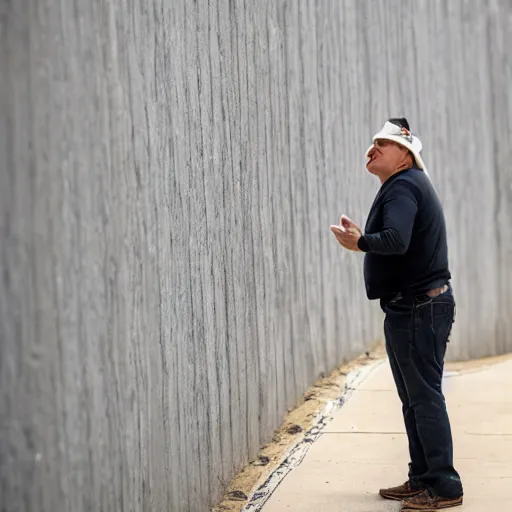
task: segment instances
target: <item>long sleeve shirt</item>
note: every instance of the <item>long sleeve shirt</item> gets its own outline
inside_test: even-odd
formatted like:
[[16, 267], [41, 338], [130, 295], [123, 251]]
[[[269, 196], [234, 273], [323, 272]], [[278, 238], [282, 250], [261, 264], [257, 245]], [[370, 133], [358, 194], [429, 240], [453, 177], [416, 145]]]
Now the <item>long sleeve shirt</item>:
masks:
[[428, 177], [420, 169], [412, 168], [393, 175], [382, 184], [369, 213], [364, 234], [358, 242], [359, 248], [365, 252], [364, 275], [367, 295], [369, 299], [384, 299], [391, 298], [399, 292], [406, 294], [420, 294], [447, 283], [451, 277], [448, 265], [448, 254], [445, 221], [440, 201]]

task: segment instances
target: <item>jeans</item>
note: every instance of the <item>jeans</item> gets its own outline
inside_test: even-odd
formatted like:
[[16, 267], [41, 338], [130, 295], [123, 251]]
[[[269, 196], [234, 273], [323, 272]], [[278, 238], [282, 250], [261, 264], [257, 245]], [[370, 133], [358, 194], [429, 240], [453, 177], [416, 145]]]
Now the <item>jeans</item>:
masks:
[[445, 353], [455, 314], [455, 303], [451, 285], [446, 292], [433, 298], [427, 296], [406, 298], [400, 296], [396, 299], [381, 304], [383, 310], [386, 314], [384, 326], [387, 352], [392, 372], [402, 406], [404, 421], [409, 444], [410, 461], [409, 466], [409, 478], [412, 484], [423, 484], [442, 497], [453, 498], [461, 496], [463, 491], [460, 477], [453, 465], [453, 446], [451, 429], [442, 388], [442, 381]]

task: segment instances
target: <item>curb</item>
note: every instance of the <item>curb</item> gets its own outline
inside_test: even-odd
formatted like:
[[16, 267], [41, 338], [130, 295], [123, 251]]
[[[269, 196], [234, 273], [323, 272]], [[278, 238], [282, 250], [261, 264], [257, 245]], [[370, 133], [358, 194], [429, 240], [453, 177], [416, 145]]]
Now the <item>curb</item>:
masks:
[[253, 492], [247, 504], [242, 510], [242, 512], [259, 512], [263, 506], [286, 476], [290, 472], [300, 464], [304, 458], [310, 447], [320, 436], [326, 425], [332, 420], [334, 413], [341, 409], [360, 384], [378, 367], [386, 361], [383, 359], [356, 369], [348, 374], [343, 391], [339, 398], [329, 401], [322, 411], [317, 415], [311, 428], [305, 433], [304, 437], [287, 451], [281, 460], [279, 465], [267, 478], [264, 483]]

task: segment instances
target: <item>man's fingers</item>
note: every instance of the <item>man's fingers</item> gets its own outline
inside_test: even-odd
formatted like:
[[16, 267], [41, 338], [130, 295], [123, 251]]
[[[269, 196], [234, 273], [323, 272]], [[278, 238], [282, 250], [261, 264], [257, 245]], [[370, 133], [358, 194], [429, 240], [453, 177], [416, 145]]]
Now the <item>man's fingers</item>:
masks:
[[331, 226], [331, 231], [339, 242], [340, 240], [341, 239], [342, 239], [344, 233], [341, 230], [334, 226]]
[[347, 228], [351, 226], [356, 226], [354, 222], [349, 218], [345, 215], [342, 215], [340, 220], [340, 224], [344, 227]]
[[350, 230], [353, 232], [360, 232], [360, 230], [356, 224], [350, 219], [347, 217], [343, 215], [341, 220], [341, 224], [346, 230]]
[[349, 234], [345, 232], [337, 230], [333, 230], [333, 233], [338, 240], [339, 241], [343, 241], [347, 242], [350, 238], [349, 239]]
[[332, 229], [332, 231], [336, 238], [339, 243], [344, 246], [348, 245], [350, 242], [350, 234], [349, 234], [338, 229]]
[[361, 234], [361, 231], [357, 225], [350, 219], [344, 215], [342, 215], [340, 221], [340, 223], [346, 231], [356, 234]]
[[342, 215], [340, 219], [340, 225], [344, 227], [345, 228], [349, 228], [353, 223], [349, 218], [344, 215]]
[[335, 236], [344, 237], [346, 238], [350, 236], [350, 233], [346, 231], [342, 228], [333, 225], [333, 226], [330, 227], [331, 230]]

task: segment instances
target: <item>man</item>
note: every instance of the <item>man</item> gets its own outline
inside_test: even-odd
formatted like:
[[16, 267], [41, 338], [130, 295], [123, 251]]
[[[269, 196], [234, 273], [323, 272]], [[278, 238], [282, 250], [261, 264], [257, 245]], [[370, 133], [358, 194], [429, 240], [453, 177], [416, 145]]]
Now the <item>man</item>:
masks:
[[393, 376], [401, 402], [409, 446], [410, 458], [408, 480], [401, 486], [380, 490], [380, 496], [388, 499], [403, 500], [402, 510], [436, 510], [462, 504], [463, 489], [460, 478], [453, 465], [453, 450], [451, 430], [442, 389], [442, 380], [445, 352], [455, 313], [455, 304], [450, 281], [445, 221], [441, 205], [429, 178], [420, 153], [422, 145], [419, 139], [410, 132], [407, 120], [403, 118], [387, 120], [381, 131], [373, 137], [374, 143], [367, 152], [367, 170], [380, 179], [382, 184], [369, 213], [364, 234], [348, 217], [342, 216], [341, 227], [330, 227], [339, 242], [346, 249], [365, 252], [364, 276], [368, 299], [380, 299], [381, 306], [386, 315], [384, 326], [387, 352]]

